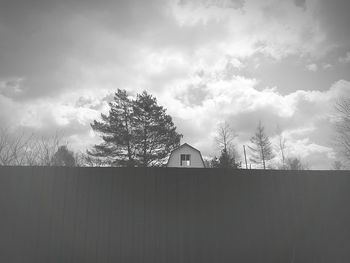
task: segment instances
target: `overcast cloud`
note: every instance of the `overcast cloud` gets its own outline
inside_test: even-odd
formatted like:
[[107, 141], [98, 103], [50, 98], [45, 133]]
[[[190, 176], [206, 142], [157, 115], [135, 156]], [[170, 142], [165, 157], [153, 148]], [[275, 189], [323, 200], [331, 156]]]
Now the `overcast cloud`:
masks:
[[346, 0], [271, 0], [267, 1], [249, 0], [158, 0], [92, 1], [72, 0], [54, 1], [6, 1], [2, 0], [0, 11], [0, 124], [5, 127], [18, 127], [38, 133], [49, 134], [59, 130], [64, 134], [74, 150], [84, 150], [100, 140], [92, 131], [89, 124], [102, 113], [108, 110], [107, 103], [118, 88], [126, 89], [132, 94], [146, 90], [157, 97], [159, 103], [167, 108], [180, 132], [184, 135], [183, 141], [195, 146], [208, 158], [218, 154], [213, 140], [217, 125], [225, 120], [230, 123], [238, 135], [236, 140], [238, 152], [253, 134], [259, 120], [263, 122], [272, 140], [276, 141], [276, 126], [280, 127], [286, 136], [289, 156], [301, 157], [312, 169], [329, 169], [336, 156], [333, 139], [333, 123], [334, 101], [341, 96], [350, 96], [350, 17], [348, 13], [350, 2]]

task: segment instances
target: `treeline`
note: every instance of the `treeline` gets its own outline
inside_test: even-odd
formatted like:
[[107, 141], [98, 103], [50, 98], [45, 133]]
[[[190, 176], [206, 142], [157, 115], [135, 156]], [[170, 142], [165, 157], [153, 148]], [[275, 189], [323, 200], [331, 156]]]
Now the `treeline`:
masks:
[[[102, 142], [83, 152], [74, 153], [69, 147], [68, 143], [63, 141], [58, 133], [47, 137], [15, 131], [8, 129], [0, 128], [0, 165], [31, 166], [100, 166], [135, 167], [164, 166], [171, 151], [179, 146], [182, 134], [178, 133], [170, 115], [166, 114], [166, 109], [159, 105], [155, 97], [145, 91], [133, 97], [128, 94], [126, 90], [118, 89], [109, 105], [109, 114], [101, 114], [100, 120], [95, 120], [90, 124], [93, 131], [100, 135]], [[229, 123], [225, 122], [218, 126], [215, 141], [216, 147], [220, 154], [211, 158], [206, 158], [205, 163], [207, 168], [217, 168], [248, 169], [252, 168], [301, 170], [308, 169], [308, 165], [298, 157], [288, 154], [287, 140], [282, 131], [278, 130], [276, 135], [277, 143], [272, 144], [261, 121], [258, 123], [255, 132], [250, 138], [250, 143], [238, 146], [236, 142], [237, 135]], [[350, 155], [350, 99], [343, 99], [338, 101], [336, 105], [337, 119], [336, 123], [337, 145], [340, 153], [348, 160]], [[332, 169], [340, 169], [344, 168], [343, 162], [336, 160], [333, 165]], [[243, 155], [238, 153], [243, 151]]]
[[63, 143], [58, 135], [50, 137], [38, 137], [33, 134], [28, 136], [24, 132], [15, 134], [10, 130], [0, 129], [0, 165], [14, 165], [19, 166], [23, 165], [34, 166], [100, 166], [133, 167], [165, 166], [164, 165], [170, 152], [179, 146], [182, 134], [178, 133], [170, 115], [166, 114], [166, 110], [162, 106], [158, 105], [156, 98], [146, 92], [137, 95], [134, 99], [124, 90], [118, 89], [109, 105], [110, 109], [108, 114], [101, 114], [101, 119], [93, 121], [91, 124], [92, 129], [101, 136], [102, 143], [95, 145], [84, 153], [74, 153], [68, 149], [68, 143]]
[[[206, 159], [206, 167], [215, 168], [251, 169], [253, 163], [253, 168], [270, 169], [297, 170], [301, 170], [308, 169], [307, 165], [302, 162], [300, 158], [291, 156], [287, 150], [286, 139], [281, 131], [278, 132], [278, 145], [273, 145], [270, 140], [261, 121], [257, 125], [255, 133], [250, 137], [250, 144], [246, 145], [242, 145], [243, 151], [243, 156], [238, 153], [238, 145], [234, 142], [238, 136], [232, 127], [226, 122], [219, 124], [217, 131], [217, 135], [215, 139], [216, 145], [220, 152], [219, 157], [215, 156], [211, 159]], [[274, 159], [274, 163], [270, 162]]]
[[34, 134], [27, 134], [24, 132], [15, 131], [10, 129], [0, 128], [0, 165], [5, 166], [77, 166], [77, 155], [68, 150], [67, 144], [63, 142], [58, 133], [51, 136], [42, 136], [40, 137]]

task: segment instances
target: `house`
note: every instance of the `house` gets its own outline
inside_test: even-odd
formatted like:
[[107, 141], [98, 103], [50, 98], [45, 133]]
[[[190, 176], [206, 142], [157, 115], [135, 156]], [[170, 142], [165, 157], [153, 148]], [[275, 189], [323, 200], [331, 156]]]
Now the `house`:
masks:
[[184, 143], [179, 147], [172, 151], [168, 160], [167, 167], [192, 168], [205, 168], [205, 165], [201, 154], [200, 151], [186, 143]]

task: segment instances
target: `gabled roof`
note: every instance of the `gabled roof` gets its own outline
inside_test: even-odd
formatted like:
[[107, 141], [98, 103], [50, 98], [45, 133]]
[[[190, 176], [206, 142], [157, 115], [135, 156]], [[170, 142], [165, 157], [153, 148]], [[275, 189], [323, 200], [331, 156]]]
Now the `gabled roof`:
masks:
[[179, 148], [174, 149], [171, 153], [184, 147], [187, 146], [200, 153], [200, 151], [192, 146], [186, 143], [183, 144], [178, 147]]
[[170, 157], [173, 153], [174, 152], [186, 146], [187, 146], [194, 150], [198, 152], [202, 161], [204, 168], [205, 166], [205, 164], [200, 151], [192, 146], [186, 143], [185, 143], [181, 145], [177, 148], [172, 151], [171, 151], [170, 155], [168, 159], [167, 165], [168, 165], [170, 158]]

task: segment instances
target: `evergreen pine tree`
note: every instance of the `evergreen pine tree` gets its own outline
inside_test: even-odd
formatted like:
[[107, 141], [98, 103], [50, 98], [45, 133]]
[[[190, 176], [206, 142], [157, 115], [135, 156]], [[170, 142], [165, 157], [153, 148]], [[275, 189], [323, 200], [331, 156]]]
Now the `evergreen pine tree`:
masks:
[[238, 168], [238, 164], [236, 164], [236, 161], [234, 157], [234, 154], [230, 154], [226, 148], [221, 151], [221, 154], [219, 158], [219, 167], [222, 168]]
[[64, 146], [60, 146], [52, 158], [52, 165], [57, 166], [66, 166], [71, 167], [76, 166], [76, 161], [74, 157], [74, 153], [73, 152], [68, 150], [67, 146], [63, 145]]
[[165, 159], [172, 150], [179, 146], [182, 135], [177, 133], [174, 125], [171, 116], [167, 115], [165, 109], [157, 104], [157, 99], [146, 92], [141, 94], [137, 94], [136, 99], [130, 99], [125, 90], [118, 90], [114, 97], [114, 101], [108, 104], [111, 108], [108, 115], [101, 114], [102, 121], [94, 121], [91, 126], [96, 131], [100, 133], [104, 142], [99, 145], [95, 145], [93, 149], [87, 153], [93, 156], [104, 158], [108, 160], [110, 164], [117, 166], [155, 166], [162, 165]]
[[125, 90], [118, 90], [115, 94], [113, 101], [109, 103], [110, 108], [109, 115], [101, 114], [101, 121], [94, 121], [91, 125], [92, 129], [100, 134], [103, 140], [103, 143], [94, 146], [92, 150], [87, 152], [90, 155], [96, 157], [101, 157], [113, 166], [135, 166], [136, 162], [135, 153], [133, 124], [134, 126], [133, 109], [133, 102], [129, 99]]

